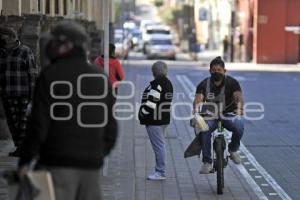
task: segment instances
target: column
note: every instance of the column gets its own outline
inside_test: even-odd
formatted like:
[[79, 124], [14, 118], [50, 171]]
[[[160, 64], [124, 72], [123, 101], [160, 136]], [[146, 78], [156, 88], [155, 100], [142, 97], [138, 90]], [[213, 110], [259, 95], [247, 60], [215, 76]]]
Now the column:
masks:
[[94, 0], [86, 0], [86, 11], [85, 11], [87, 16], [87, 20], [92, 21], [93, 19], [93, 13], [92, 10], [93, 12], [92, 7], [93, 2], [92, 1]]
[[40, 12], [41, 14], [45, 14], [46, 10], [46, 2], [45, 1], [47, 0], [40, 0]]
[[29, 14], [31, 10], [31, 0], [24, 0], [22, 1], [21, 10], [22, 14]]
[[50, 0], [50, 16], [55, 16], [55, 0]]
[[58, 3], [59, 9], [59, 14], [60, 16], [64, 16], [64, 0], [59, 0], [59, 5]]
[[103, 0], [103, 5], [102, 9], [103, 19], [102, 17], [104, 24], [103, 22], [104, 38], [104, 43], [103, 41], [104, 47], [104, 71], [107, 73], [105, 74], [109, 74], [109, 65], [108, 61], [109, 57], [109, 15], [110, 15], [109, 13], [110, 1]]
[[22, 0], [21, 3], [22, 1], [21, 6], [21, 13], [24, 14], [36, 14], [38, 11], [38, 0]]
[[88, 20], [88, 19], [87, 4], [89, 0], [84, 0], [86, 1], [82, 1], [80, 2], [81, 6], [81, 13], [83, 13], [83, 15], [81, 19], [85, 19]]
[[115, 15], [114, 10], [114, 6], [112, 1], [109, 1], [109, 42], [113, 43], [114, 41], [114, 21], [115, 21], [114, 17]]
[[73, 0], [72, 7], [73, 5], [73, 15], [77, 10], [77, 0]]
[[74, 11], [74, 17], [78, 19], [81, 12], [80, 0], [73, 0], [74, 4], [74, 9], [75, 13]]
[[102, 26], [102, 13], [101, 15], [102, 11], [101, 13], [102, 5], [102, 0], [94, 0], [93, 8], [94, 12], [93, 17], [95, 17], [94, 20], [96, 23], [97, 28], [100, 30]]
[[71, 0], [67, 0], [67, 17], [72, 18], [74, 13], [74, 9], [73, 6], [74, 2], [71, 2]]
[[35, 14], [38, 13], [38, 0], [31, 0], [31, 12], [29, 12]]

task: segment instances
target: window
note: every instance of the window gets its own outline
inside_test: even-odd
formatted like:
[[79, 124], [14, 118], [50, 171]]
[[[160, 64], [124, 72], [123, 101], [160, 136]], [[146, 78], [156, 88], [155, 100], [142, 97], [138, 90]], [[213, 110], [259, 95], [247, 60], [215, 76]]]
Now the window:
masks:
[[147, 30], [147, 34], [170, 34], [170, 31], [166, 30], [158, 30], [160, 29], [156, 30], [152, 29], [151, 30]]
[[154, 45], [172, 45], [172, 41], [167, 39], [165, 40], [161, 39], [163, 40], [151, 40], [151, 44]]

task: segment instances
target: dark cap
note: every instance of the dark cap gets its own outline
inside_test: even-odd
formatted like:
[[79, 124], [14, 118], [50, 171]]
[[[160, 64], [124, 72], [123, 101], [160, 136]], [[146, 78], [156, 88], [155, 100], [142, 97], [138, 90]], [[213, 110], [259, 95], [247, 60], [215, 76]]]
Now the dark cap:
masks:
[[213, 66], [218, 65], [222, 67], [225, 68], [225, 64], [221, 57], [219, 56], [215, 58], [210, 62], [210, 70]]
[[8, 35], [13, 38], [16, 39], [18, 38], [17, 34], [15, 30], [9, 27], [0, 26], [0, 34], [3, 35]]
[[84, 28], [84, 27], [77, 23], [69, 20], [64, 20], [55, 25], [55, 26], [51, 31], [51, 35], [55, 37], [57, 39], [63, 41], [69, 41], [75, 44], [76, 45], [81, 46], [88, 45], [90, 40], [89, 36]]

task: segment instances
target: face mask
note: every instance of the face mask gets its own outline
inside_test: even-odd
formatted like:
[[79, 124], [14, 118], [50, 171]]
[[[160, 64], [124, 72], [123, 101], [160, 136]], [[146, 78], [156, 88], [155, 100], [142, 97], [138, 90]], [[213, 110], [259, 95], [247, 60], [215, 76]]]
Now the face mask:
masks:
[[1, 38], [0, 41], [0, 47], [3, 48], [7, 45], [7, 44], [6, 40]]
[[217, 72], [213, 72], [215, 73], [211, 73], [211, 78], [215, 81], [221, 81], [223, 79], [224, 75], [224, 74]]
[[56, 42], [52, 41], [49, 41], [45, 48], [46, 57], [51, 61], [53, 62], [57, 60], [60, 56], [59, 52], [58, 51], [60, 44]]

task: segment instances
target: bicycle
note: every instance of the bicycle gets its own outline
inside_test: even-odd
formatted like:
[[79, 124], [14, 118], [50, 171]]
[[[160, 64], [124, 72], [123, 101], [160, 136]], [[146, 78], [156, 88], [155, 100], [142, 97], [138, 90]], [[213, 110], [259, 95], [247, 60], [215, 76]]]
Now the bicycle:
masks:
[[[217, 177], [217, 194], [223, 194], [224, 186], [224, 168], [227, 166], [230, 155], [228, 149], [228, 144], [226, 132], [224, 131], [223, 122], [220, 114], [218, 114], [217, 121], [217, 129], [212, 133], [213, 147], [213, 152], [212, 156], [213, 164], [213, 168], [211, 172], [209, 173], [215, 173], [216, 171]], [[191, 122], [191, 127], [192, 125], [195, 129], [195, 134], [197, 134], [195, 122]], [[207, 114], [199, 113], [202, 116], [207, 117]], [[235, 116], [235, 114], [231, 113], [228, 114], [231, 116]], [[197, 133], [200, 134], [202, 133]]]
[[224, 131], [224, 127], [223, 127], [221, 118], [219, 117], [217, 120], [218, 126], [217, 131], [214, 131], [212, 135], [213, 139], [213, 151], [214, 149], [213, 158], [213, 173], [216, 172], [217, 176], [217, 193], [219, 194], [223, 194], [224, 184], [224, 168], [227, 166], [228, 162], [229, 155], [228, 148], [227, 140], [225, 140]]

